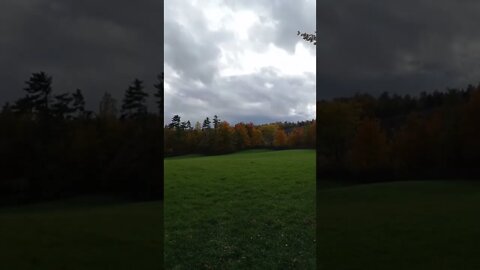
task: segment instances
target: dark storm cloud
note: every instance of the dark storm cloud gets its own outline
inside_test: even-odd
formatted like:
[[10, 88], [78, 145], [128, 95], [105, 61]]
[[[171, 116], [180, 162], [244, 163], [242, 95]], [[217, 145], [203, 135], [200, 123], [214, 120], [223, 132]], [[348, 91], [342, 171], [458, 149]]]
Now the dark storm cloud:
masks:
[[328, 0], [318, 2], [317, 11], [318, 42], [317, 55], [318, 59], [317, 70], [317, 99], [328, 98], [353, 94], [357, 91], [376, 93], [383, 91], [417, 94], [421, 91], [443, 90], [447, 87], [463, 87], [467, 84], [480, 82], [480, 35], [477, 30], [480, 25], [480, 1], [438, 1], [416, 0], [398, 1], [348, 0], [340, 1]]
[[4, 83], [1, 90], [0, 103], [14, 100], [24, 94], [21, 90], [32, 72], [44, 71], [53, 76], [53, 88], [56, 93], [73, 91], [77, 88], [82, 88], [86, 97], [88, 107], [96, 110], [100, 96], [106, 91], [111, 92], [117, 99], [121, 99], [124, 91], [135, 76], [146, 81], [148, 89], [153, 92], [151, 85], [155, 82], [156, 75], [162, 71], [163, 67], [162, 53], [163, 49], [163, 2], [154, 0], [130, 1], [110, 1], [38, 0], [5, 0], [0, 3], [0, 78]]

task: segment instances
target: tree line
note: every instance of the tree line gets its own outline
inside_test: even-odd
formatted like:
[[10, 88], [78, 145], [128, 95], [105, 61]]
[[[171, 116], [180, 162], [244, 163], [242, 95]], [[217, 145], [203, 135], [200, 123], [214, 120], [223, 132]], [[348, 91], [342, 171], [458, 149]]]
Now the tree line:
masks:
[[448, 89], [444, 92], [436, 91], [430, 93], [422, 92], [419, 96], [413, 97], [409, 95], [390, 95], [387, 91], [377, 97], [367, 94], [357, 94], [353, 97], [317, 102], [317, 121], [318, 125], [317, 138], [317, 175], [319, 180], [329, 178], [346, 179], [356, 181], [388, 181], [397, 179], [433, 179], [478, 178], [480, 174], [479, 164], [480, 160], [480, 88], [470, 85], [464, 89]]
[[158, 76], [158, 82], [153, 85], [158, 106], [158, 112], [152, 113], [147, 110], [146, 100], [149, 96], [143, 81], [136, 79], [126, 88], [120, 108], [111, 94], [105, 93], [100, 102], [98, 112], [88, 111], [85, 106], [85, 99], [81, 90], [77, 89], [71, 93], [54, 93], [52, 77], [43, 72], [33, 73], [25, 83], [24, 96], [12, 103], [6, 102], [0, 113], [0, 203], [14, 203], [54, 199], [85, 194], [108, 194], [130, 199], [163, 199], [162, 171], [163, 161], [163, 74]]
[[204, 154], [208, 155], [221, 154], [225, 154], [243, 150], [259, 148], [280, 149], [307, 148], [315, 148], [316, 138], [316, 121], [314, 120], [294, 123], [290, 122], [255, 125], [252, 123], [238, 123], [232, 126], [226, 121], [220, 120], [216, 114], [212, 119], [207, 116], [201, 125], [199, 121], [192, 125], [190, 121], [181, 121], [180, 115], [174, 115], [170, 123], [166, 126], [164, 131], [165, 145], [165, 155], [168, 156], [190, 154]]
[[127, 86], [120, 105], [110, 93], [104, 93], [96, 112], [87, 110], [82, 90], [76, 89], [71, 93], [57, 93], [53, 91], [53, 78], [44, 72], [35, 73], [25, 82], [24, 95], [12, 103], [6, 102], [0, 112], [0, 203], [36, 201], [86, 194], [108, 194], [134, 199], [163, 199], [163, 157], [168, 156], [195, 153], [208, 155], [229, 153], [241, 150], [260, 148], [280, 149], [317, 148], [317, 174], [320, 179], [337, 178], [359, 181], [385, 181], [397, 179], [463, 178], [480, 176], [478, 165], [480, 161], [480, 86], [421, 93], [417, 96], [390, 94], [386, 91], [377, 97], [367, 94], [357, 94], [352, 97], [317, 102], [317, 119], [294, 123], [282, 122], [259, 125], [251, 123], [238, 123], [233, 125], [214, 116], [194, 125], [177, 115], [166, 126], [163, 120], [163, 74], [158, 76], [158, 81], [152, 85], [158, 111], [150, 112], [146, 105], [149, 95], [144, 82], [136, 78]]

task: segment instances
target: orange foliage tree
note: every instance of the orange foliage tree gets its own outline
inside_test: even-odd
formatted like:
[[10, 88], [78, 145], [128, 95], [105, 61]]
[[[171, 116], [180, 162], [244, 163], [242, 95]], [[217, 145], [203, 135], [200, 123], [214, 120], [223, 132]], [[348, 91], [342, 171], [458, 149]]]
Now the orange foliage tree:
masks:
[[247, 130], [250, 138], [251, 146], [255, 148], [258, 147], [264, 146], [262, 132], [258, 128], [253, 125], [253, 123], [250, 123], [246, 125]]
[[350, 155], [350, 160], [352, 169], [358, 172], [369, 172], [375, 170], [382, 170], [386, 168], [389, 162], [387, 137], [380, 125], [379, 121], [376, 119], [368, 118], [361, 121], [358, 126], [353, 140]]
[[303, 147], [304, 147], [304, 141], [305, 143], [304, 136], [304, 128], [302, 127], [295, 127], [290, 133], [288, 137], [288, 145], [290, 148]]
[[215, 129], [214, 145], [213, 148], [215, 149], [215, 153], [221, 154], [228, 153], [232, 152], [234, 150], [233, 145], [233, 141], [234, 129], [230, 126], [228, 122], [224, 121], [223, 121], [218, 124], [216, 131]]
[[243, 123], [239, 123], [234, 126], [235, 134], [235, 144], [236, 148], [241, 150], [242, 149], [250, 148], [251, 144], [251, 142], [246, 125]]
[[287, 145], [287, 137], [284, 130], [280, 128], [277, 128], [275, 132], [273, 143], [273, 146], [276, 148], [285, 148]]

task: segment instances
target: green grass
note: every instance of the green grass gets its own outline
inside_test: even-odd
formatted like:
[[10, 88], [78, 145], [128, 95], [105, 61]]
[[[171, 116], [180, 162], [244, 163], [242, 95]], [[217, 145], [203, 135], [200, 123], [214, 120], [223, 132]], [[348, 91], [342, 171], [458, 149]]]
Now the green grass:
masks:
[[469, 270], [480, 269], [479, 245], [480, 241], [480, 183], [469, 182], [416, 181], [371, 184], [317, 190], [318, 232], [319, 243], [317, 249], [319, 269], [329, 270], [356, 269], [420, 269], [456, 269]]
[[165, 160], [165, 261], [166, 269], [315, 269], [316, 262], [315, 251], [315, 150], [289, 150], [287, 151], [250, 151], [229, 155]]
[[17, 207], [0, 208], [0, 269], [103, 269], [161, 269], [162, 261], [162, 242], [163, 237], [162, 222], [162, 204], [158, 202], [136, 203], [122, 203], [110, 201], [106, 201], [99, 203], [97, 199], [92, 202], [81, 200], [70, 200], [60, 202], [46, 203]]

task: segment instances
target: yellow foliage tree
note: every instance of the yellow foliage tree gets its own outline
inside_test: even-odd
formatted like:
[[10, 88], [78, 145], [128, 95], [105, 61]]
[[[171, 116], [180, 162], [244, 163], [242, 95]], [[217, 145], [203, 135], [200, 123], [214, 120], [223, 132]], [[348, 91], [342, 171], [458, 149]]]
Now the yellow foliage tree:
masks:
[[387, 138], [379, 123], [376, 119], [364, 119], [359, 123], [352, 143], [351, 154], [351, 164], [354, 170], [359, 171], [365, 171], [376, 170], [385, 168], [388, 163], [388, 147]]
[[273, 146], [276, 148], [285, 148], [287, 145], [287, 137], [284, 130], [280, 128], [277, 128], [275, 132], [273, 143]]

